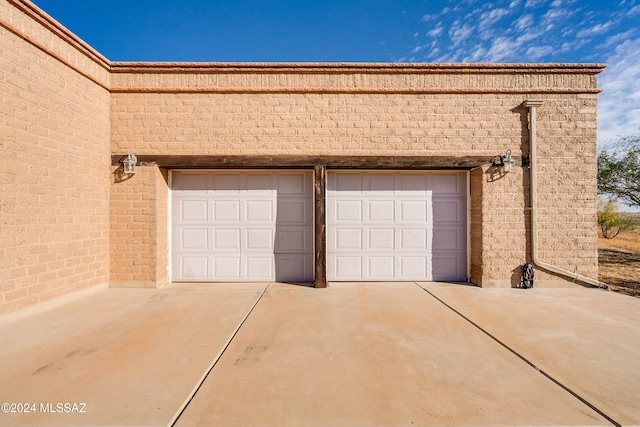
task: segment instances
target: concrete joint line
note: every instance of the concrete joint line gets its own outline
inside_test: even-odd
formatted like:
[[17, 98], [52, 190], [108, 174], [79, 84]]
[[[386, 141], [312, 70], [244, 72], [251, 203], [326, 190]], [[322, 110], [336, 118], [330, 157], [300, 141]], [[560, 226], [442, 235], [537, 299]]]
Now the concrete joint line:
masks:
[[425, 288], [414, 282], [418, 287], [434, 298], [439, 302], [452, 311], [486, 335], [507, 350], [544, 376], [545, 377], [580, 401], [591, 409], [596, 412], [616, 427], [621, 427], [622, 425], [606, 414], [584, 398], [541, 369], [523, 355], [512, 348], [482, 327], [435, 295]]
[[237, 334], [266, 292], [271, 283], [268, 283], [264, 288], [256, 300], [227, 340], [220, 351], [213, 360], [197, 383], [194, 388], [180, 407], [167, 425], [167, 427], [173, 427], [195, 396], [219, 360], [225, 352]]

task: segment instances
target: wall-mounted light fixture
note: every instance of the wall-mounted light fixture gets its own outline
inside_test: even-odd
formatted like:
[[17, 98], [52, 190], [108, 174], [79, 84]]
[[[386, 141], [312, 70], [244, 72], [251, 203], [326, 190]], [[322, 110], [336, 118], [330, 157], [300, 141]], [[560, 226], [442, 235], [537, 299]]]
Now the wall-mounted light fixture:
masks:
[[511, 150], [508, 150], [505, 155], [501, 155], [495, 156], [491, 159], [492, 166], [495, 167], [500, 168], [504, 174], [508, 173], [512, 171], [515, 164], [515, 160], [511, 156]]
[[127, 156], [122, 160], [123, 168], [123, 173], [128, 174], [132, 175], [136, 173], [135, 169], [137, 161], [137, 157], [134, 155], [129, 151]]

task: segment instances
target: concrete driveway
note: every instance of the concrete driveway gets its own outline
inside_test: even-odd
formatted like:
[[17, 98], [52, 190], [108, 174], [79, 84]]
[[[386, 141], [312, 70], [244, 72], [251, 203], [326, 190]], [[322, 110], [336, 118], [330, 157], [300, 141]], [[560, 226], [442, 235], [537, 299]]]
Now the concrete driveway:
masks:
[[43, 313], [0, 326], [0, 425], [252, 426], [548, 425], [640, 425], [640, 300], [596, 289], [482, 289], [464, 285], [433, 283], [336, 283], [325, 289], [274, 283], [242, 284], [173, 285], [162, 289], [109, 289]]

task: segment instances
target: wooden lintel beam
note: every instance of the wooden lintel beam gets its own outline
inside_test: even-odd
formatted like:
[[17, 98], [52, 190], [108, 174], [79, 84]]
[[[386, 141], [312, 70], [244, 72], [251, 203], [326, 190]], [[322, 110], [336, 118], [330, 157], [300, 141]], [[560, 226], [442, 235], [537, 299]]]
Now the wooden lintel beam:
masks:
[[[332, 169], [342, 168], [348, 169], [471, 169], [489, 163], [491, 157], [487, 156], [334, 156], [274, 155], [237, 155], [233, 156], [221, 155], [149, 155], [139, 154], [138, 159], [138, 164], [154, 164], [160, 167], [171, 169], [217, 169], [232, 168], [236, 169], [267, 168], [314, 168], [319, 165]], [[112, 165], [117, 166], [125, 155], [112, 155]]]

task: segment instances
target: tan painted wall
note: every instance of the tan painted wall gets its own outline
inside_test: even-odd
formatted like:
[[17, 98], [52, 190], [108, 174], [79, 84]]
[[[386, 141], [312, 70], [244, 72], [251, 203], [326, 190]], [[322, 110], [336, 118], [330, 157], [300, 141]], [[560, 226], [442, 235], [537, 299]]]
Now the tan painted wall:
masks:
[[110, 149], [109, 92], [97, 82], [108, 83], [108, 71], [90, 59], [67, 39], [61, 37], [39, 23], [34, 17], [14, 7], [7, 0], [0, 0], [0, 95], [1, 138], [0, 153], [0, 315], [81, 290], [109, 283], [109, 185]]

